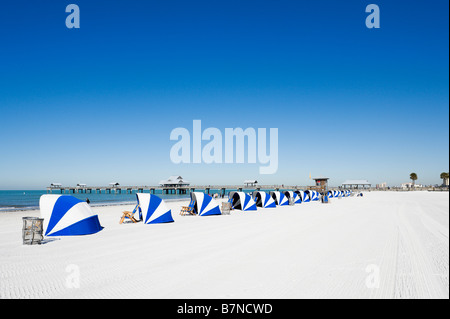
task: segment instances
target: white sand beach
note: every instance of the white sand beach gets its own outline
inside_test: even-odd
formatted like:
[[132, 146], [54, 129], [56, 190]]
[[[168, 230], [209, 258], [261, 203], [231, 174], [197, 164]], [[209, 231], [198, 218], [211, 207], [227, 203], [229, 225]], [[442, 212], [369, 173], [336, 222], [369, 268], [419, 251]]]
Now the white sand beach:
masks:
[[[22, 216], [39, 216], [39, 211], [6, 213], [0, 214], [0, 298], [254, 298], [449, 298], [449, 196], [447, 192], [366, 192], [362, 198], [352, 197], [332, 200], [331, 204], [325, 205], [318, 202], [247, 212], [233, 211], [230, 215], [203, 217], [179, 215], [180, 207], [187, 202], [167, 202], [176, 223], [155, 225], [133, 224], [118, 225], [122, 210], [133, 210], [133, 206], [114, 206], [94, 208], [104, 229], [99, 233], [90, 236], [52, 239], [39, 246], [22, 246]], [[79, 274], [79, 285], [73, 285], [73, 275]]]

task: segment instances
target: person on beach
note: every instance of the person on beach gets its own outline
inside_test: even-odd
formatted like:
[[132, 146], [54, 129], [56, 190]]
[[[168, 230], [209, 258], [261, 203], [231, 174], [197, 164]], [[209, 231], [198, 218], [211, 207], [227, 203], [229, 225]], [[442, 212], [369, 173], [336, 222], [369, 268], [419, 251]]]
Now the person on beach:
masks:
[[90, 202], [89, 198], [86, 198], [86, 203], [89, 204], [90, 204]]

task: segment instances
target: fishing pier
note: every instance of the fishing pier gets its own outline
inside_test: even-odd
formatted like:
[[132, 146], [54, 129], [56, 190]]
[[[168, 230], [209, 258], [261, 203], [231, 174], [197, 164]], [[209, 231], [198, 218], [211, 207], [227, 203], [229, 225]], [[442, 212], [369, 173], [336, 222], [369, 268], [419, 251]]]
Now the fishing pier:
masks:
[[277, 185], [255, 185], [251, 186], [235, 185], [225, 185], [175, 186], [168, 187], [166, 186], [122, 186], [118, 185], [112, 186], [84, 186], [73, 186], [69, 187], [57, 186], [53, 186], [47, 187], [47, 193], [50, 194], [90, 194], [94, 193], [101, 194], [120, 194], [124, 193], [128, 194], [148, 192], [154, 194], [158, 191], [160, 191], [164, 194], [186, 194], [189, 192], [200, 191], [208, 194], [212, 191], [216, 191], [216, 193], [223, 194], [227, 191], [241, 191], [245, 190], [249, 191], [270, 190], [277, 191], [281, 189], [298, 190], [315, 189], [314, 185], [305, 187], [299, 186]]

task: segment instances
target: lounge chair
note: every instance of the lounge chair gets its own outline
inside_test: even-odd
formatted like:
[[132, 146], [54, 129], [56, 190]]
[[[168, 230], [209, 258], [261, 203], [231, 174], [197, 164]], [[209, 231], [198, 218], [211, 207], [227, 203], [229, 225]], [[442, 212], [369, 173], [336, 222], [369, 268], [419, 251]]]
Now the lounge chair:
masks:
[[139, 209], [139, 211], [141, 210], [139, 204], [134, 208], [133, 212], [125, 211], [124, 211], [119, 223], [120, 224], [122, 224], [125, 220], [126, 218], [130, 219], [133, 223], [137, 223], [139, 222], [135, 217], [134, 219], [134, 215]]
[[192, 199], [189, 205], [190, 206], [182, 206], [182, 208], [180, 212], [180, 215], [184, 216], [189, 215], [196, 215], [194, 211], [194, 207], [195, 201], [193, 200]]

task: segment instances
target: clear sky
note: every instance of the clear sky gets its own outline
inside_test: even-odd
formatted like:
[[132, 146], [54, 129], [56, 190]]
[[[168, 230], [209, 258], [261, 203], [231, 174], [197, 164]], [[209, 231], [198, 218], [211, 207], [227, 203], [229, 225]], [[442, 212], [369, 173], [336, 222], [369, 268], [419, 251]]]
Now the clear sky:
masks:
[[[256, 179], [265, 184], [311, 185], [308, 174], [329, 176], [331, 185], [338, 185], [346, 179], [367, 179], [373, 184], [384, 182], [394, 186], [407, 181], [411, 172], [417, 173], [421, 184], [440, 184], [439, 173], [449, 170], [449, 4], [448, 0], [422, 1], [363, 1], [359, 0], [333, 1], [244, 1], [161, 1], [13, 0], [0, 3], [0, 189], [41, 189], [52, 183], [102, 185], [115, 181], [125, 184], [154, 185], [171, 175], [180, 175], [195, 184], [239, 184], [246, 179]], [[279, 169], [275, 175], [259, 175], [259, 164], [172, 164], [169, 155], [173, 143], [168, 137], [174, 128], [183, 127], [191, 130], [194, 119], [200, 119], [204, 128], [279, 128]], [[374, 2], [380, 7], [381, 29], [367, 29], [365, 6]], [[81, 29], [66, 29], [66, 5], [74, 3], [80, 7]]]

